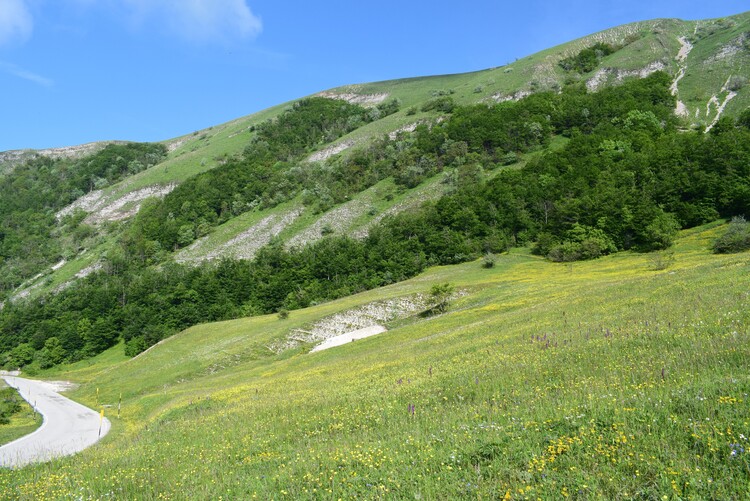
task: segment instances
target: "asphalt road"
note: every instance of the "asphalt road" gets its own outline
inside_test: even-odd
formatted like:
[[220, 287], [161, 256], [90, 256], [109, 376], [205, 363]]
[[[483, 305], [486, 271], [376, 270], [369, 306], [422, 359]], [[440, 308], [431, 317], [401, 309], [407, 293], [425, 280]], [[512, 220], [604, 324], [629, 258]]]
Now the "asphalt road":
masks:
[[42, 462], [58, 457], [74, 454], [94, 444], [110, 430], [110, 422], [105, 418], [101, 421], [99, 413], [56, 393], [52, 384], [13, 376], [3, 376], [7, 384], [18, 389], [21, 396], [44, 417], [43, 425], [35, 431], [15, 441], [0, 447], [0, 467], [20, 467], [31, 463]]

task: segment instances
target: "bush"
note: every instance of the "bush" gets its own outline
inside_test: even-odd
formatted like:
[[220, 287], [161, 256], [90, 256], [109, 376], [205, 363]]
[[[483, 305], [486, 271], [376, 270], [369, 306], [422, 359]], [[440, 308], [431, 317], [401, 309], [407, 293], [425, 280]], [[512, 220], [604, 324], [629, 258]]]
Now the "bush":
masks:
[[441, 284], [437, 284], [433, 285], [430, 291], [430, 297], [432, 306], [431, 311], [438, 313], [443, 313], [447, 310], [450, 299], [454, 291], [454, 286], [449, 283], [445, 283]]
[[532, 249], [532, 254], [542, 256], [548, 256], [551, 250], [557, 246], [559, 242], [551, 233], [543, 232], [538, 235], [537, 240]]
[[15, 390], [11, 388], [5, 388], [0, 391], [0, 424], [8, 424], [10, 421], [10, 417], [21, 410], [21, 398]]
[[557, 262], [567, 262], [581, 260], [593, 259], [618, 251], [612, 239], [601, 229], [578, 224], [576, 223], [566, 234], [566, 239], [562, 244], [552, 247], [547, 255], [548, 259]]
[[495, 265], [496, 260], [495, 255], [491, 253], [486, 253], [488, 254], [485, 254], [482, 260], [482, 267], [486, 269], [490, 269], [494, 267]]
[[675, 256], [673, 251], [665, 251], [661, 252], [654, 252], [650, 254], [649, 259], [649, 268], [654, 271], [661, 271], [667, 269], [673, 265], [675, 261]]
[[668, 248], [672, 245], [680, 226], [673, 214], [661, 212], [648, 224], [643, 232], [642, 236], [644, 240], [642, 244], [638, 246], [640, 250], [644, 251], [663, 250]]
[[130, 357], [134, 357], [147, 349], [149, 346], [143, 336], [137, 336], [132, 338], [125, 343], [124, 352], [126, 356]]
[[735, 253], [750, 250], [750, 225], [741, 215], [732, 219], [728, 227], [726, 232], [715, 241], [713, 248], [714, 253]]
[[579, 73], [586, 73], [594, 70], [598, 65], [601, 59], [606, 56], [615, 52], [617, 48], [607, 44], [599, 42], [588, 48], [581, 50], [578, 54], [562, 59], [558, 65], [566, 71], [575, 71]]
[[500, 163], [505, 166], [511, 165], [516, 163], [520, 160], [516, 152], [511, 151], [507, 153], [500, 158]]
[[427, 112], [435, 110], [446, 113], [450, 113], [454, 110], [455, 106], [454, 100], [448, 96], [442, 96], [430, 100], [424, 103], [421, 108], [421, 112]]
[[739, 75], [734, 75], [729, 78], [727, 83], [726, 88], [730, 91], [736, 92], [743, 88], [747, 82], [747, 78], [743, 76]]

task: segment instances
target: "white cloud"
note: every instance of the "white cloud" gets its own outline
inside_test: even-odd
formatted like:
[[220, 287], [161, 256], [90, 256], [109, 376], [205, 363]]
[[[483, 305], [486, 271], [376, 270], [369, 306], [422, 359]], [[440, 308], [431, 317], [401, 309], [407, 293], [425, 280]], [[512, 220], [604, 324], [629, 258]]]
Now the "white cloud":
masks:
[[45, 87], [51, 87], [54, 85], [54, 81], [50, 79], [37, 74], [20, 67], [11, 63], [0, 61], [0, 70], [6, 73], [22, 79], [27, 80]]
[[155, 17], [165, 24], [167, 29], [187, 39], [198, 42], [225, 40], [233, 38], [249, 38], [257, 36], [262, 30], [262, 20], [254, 14], [244, 0], [123, 0], [125, 4], [133, 10], [137, 19], [142, 22]]
[[16, 40], [25, 41], [31, 34], [33, 27], [33, 20], [31, 15], [24, 0], [0, 0], [0, 46]]

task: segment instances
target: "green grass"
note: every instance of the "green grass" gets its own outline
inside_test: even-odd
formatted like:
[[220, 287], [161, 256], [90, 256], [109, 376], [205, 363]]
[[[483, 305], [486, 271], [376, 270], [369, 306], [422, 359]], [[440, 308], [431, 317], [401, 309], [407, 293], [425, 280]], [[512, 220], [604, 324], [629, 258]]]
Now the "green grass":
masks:
[[[495, 268], [483, 269], [479, 262], [430, 269], [415, 279], [291, 313], [286, 321], [274, 315], [192, 327], [133, 360], [123, 360], [119, 346], [91, 363], [57, 371], [52, 378], [68, 377], [83, 384], [72, 396], [93, 406], [98, 387], [102, 404], [115, 404], [122, 393], [123, 409], [120, 420], [108, 409], [114, 430], [101, 444], [75, 457], [0, 474], [0, 490], [5, 498], [252, 499], [420, 498], [425, 499], [492, 498], [686, 499], [742, 499], [748, 490], [748, 401], [750, 255], [712, 256], [709, 244], [724, 228], [712, 225], [685, 232], [675, 247], [675, 262], [666, 270], [654, 272], [651, 255], [624, 253], [571, 265], [549, 263], [519, 250], [498, 257]], [[297, 349], [277, 355], [266, 348], [273, 341], [326, 316], [375, 301], [428, 291], [434, 283], [452, 282], [463, 294], [444, 315], [399, 322], [387, 333], [312, 355]]]
[[[41, 426], [42, 422], [41, 416], [35, 412], [28, 403], [22, 400], [21, 406], [21, 410], [10, 417], [10, 422], [7, 424], [0, 424], [0, 445], [11, 442], [28, 434], [34, 431]], [[2, 380], [0, 380], [0, 389], [7, 388], [7, 384]]]

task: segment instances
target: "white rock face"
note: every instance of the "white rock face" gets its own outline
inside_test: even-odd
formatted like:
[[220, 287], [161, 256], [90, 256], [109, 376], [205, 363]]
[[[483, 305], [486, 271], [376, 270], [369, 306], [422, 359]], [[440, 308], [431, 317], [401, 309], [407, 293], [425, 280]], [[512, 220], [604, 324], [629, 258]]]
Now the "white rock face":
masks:
[[372, 326], [356, 330], [327, 339], [312, 349], [311, 352], [316, 352], [343, 345], [358, 340], [373, 336], [388, 331], [385, 327], [378, 325], [374, 325]]
[[658, 71], [666, 69], [666, 64], [661, 61], [655, 61], [640, 69], [636, 70], [625, 70], [609, 68], [602, 68], [595, 73], [593, 77], [586, 82], [587, 89], [592, 92], [597, 90], [612, 77], [618, 83], [629, 77], [635, 77], [644, 78]]
[[318, 94], [318, 96], [333, 99], [339, 99], [344, 100], [352, 104], [357, 104], [365, 106], [371, 106], [379, 104], [386, 100], [389, 96], [389, 93], [360, 94], [355, 92], [340, 92], [342, 93], [326, 91]]
[[178, 185], [171, 183], [165, 186], [155, 185], [135, 190], [117, 198], [106, 195], [102, 190], [95, 190], [85, 195], [61, 210], [55, 216], [59, 219], [71, 214], [78, 209], [89, 213], [84, 222], [90, 224], [97, 224], [108, 221], [118, 221], [132, 216], [138, 212], [143, 201], [152, 197], [164, 197]]
[[340, 143], [332, 145], [320, 151], [314, 153], [307, 159], [309, 163], [310, 162], [324, 161], [332, 156], [342, 152], [349, 148], [355, 144], [355, 142], [351, 140], [347, 140]]
[[338, 313], [322, 319], [306, 329], [293, 329], [285, 339], [268, 346], [272, 351], [279, 353], [302, 344], [323, 342], [335, 338], [328, 347], [337, 346], [346, 342], [377, 334], [385, 331], [384, 323], [401, 318], [405, 318], [417, 312], [426, 310], [428, 306], [428, 299], [420, 293], [410, 296], [369, 303], [360, 307]]
[[213, 248], [210, 247], [211, 243], [208, 237], [201, 238], [179, 253], [176, 257], [176, 261], [180, 262], [201, 261], [208, 261], [224, 257], [231, 257], [237, 259], [251, 259], [260, 248], [266, 245], [299, 217], [303, 211], [303, 207], [297, 207], [283, 213], [269, 215], [228, 241]]

